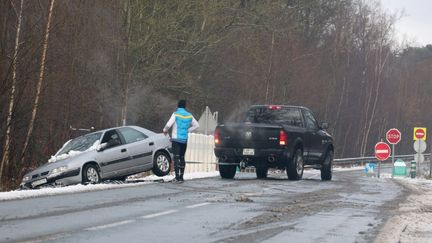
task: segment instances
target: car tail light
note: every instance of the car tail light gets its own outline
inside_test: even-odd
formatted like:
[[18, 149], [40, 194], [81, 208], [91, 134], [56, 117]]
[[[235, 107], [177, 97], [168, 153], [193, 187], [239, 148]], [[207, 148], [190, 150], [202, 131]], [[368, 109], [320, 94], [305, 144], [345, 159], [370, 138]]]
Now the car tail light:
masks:
[[282, 146], [288, 145], [287, 144], [288, 137], [285, 131], [283, 130], [281, 130], [279, 134], [279, 144]]
[[214, 136], [214, 142], [215, 144], [219, 144], [220, 140], [219, 139], [219, 129], [215, 129]]

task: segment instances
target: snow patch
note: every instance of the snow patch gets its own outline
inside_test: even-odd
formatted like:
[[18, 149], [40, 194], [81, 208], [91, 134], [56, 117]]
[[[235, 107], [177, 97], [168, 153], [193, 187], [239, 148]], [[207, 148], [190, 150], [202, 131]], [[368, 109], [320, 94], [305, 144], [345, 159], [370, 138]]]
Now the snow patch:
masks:
[[[174, 177], [173, 175], [169, 175], [162, 177], [153, 175], [140, 178], [136, 178], [127, 181], [134, 183], [116, 184], [105, 184], [73, 185], [64, 187], [44, 188], [32, 190], [20, 190], [5, 192], [0, 192], [0, 201], [13, 200], [31, 198], [46, 196], [51, 196], [55, 195], [76, 193], [85, 192], [97, 191], [104, 190], [138, 186], [155, 183], [155, 181], [162, 180], [165, 182], [171, 181]], [[219, 175], [218, 170], [213, 172], [201, 172], [185, 174], [184, 177], [185, 180], [190, 180], [210, 177], [214, 177]]]
[[[57, 155], [51, 156], [51, 157], [48, 161], [48, 163], [51, 163], [69, 158], [70, 158], [88, 151], [96, 150], [99, 145], [99, 141], [100, 140], [96, 141], [95, 142], [91, 147], [84, 151], [76, 151], [72, 150], [67, 153], [59, 155], [55, 156]], [[70, 142], [68, 141], [62, 148], [68, 143]]]
[[378, 235], [374, 242], [432, 242], [432, 180], [429, 180], [421, 178], [393, 178], [405, 187], [410, 191], [410, 195], [405, 202], [400, 204], [393, 217], [388, 220]]

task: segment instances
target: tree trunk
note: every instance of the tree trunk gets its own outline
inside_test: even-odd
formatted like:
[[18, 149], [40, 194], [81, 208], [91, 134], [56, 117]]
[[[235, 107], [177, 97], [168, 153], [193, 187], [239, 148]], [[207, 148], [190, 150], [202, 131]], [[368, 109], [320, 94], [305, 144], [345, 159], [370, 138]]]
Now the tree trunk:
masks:
[[372, 113], [369, 122], [365, 137], [365, 143], [363, 152], [363, 156], [364, 156], [368, 142], [369, 135], [373, 121], [375, 117], [377, 102], [379, 98], [380, 93], [380, 89], [382, 78], [382, 74], [387, 62], [390, 53], [387, 51], [386, 55], [382, 61], [382, 50], [383, 46], [380, 47], [379, 56], [379, 61], [377, 65], [377, 87], [375, 91], [374, 104], [373, 102]]
[[123, 78], [123, 87], [121, 117], [121, 125], [125, 127], [127, 120], [128, 106], [129, 88], [129, 84], [132, 74], [131, 75], [132, 70], [129, 70], [130, 66], [129, 55], [129, 50], [131, 31], [131, 10], [130, 3], [126, 1], [124, 8], [125, 8], [126, 16], [126, 36], [127, 36], [125, 45], [124, 68], [125, 74]]
[[275, 39], [275, 33], [273, 30], [272, 37], [271, 48], [270, 52], [270, 56], [269, 65], [266, 77], [266, 87], [265, 102], [268, 103], [269, 89], [270, 82], [272, 69], [273, 59], [273, 54]]
[[23, 4], [24, 0], [21, 0], [19, 14], [17, 14], [18, 19], [16, 36], [15, 41], [14, 55], [12, 62], [12, 82], [10, 94], [8, 114], [7, 116], [6, 131], [4, 147], [2, 159], [0, 167], [0, 186], [2, 184], [2, 180], [3, 170], [9, 163], [10, 147], [12, 134], [11, 131], [12, 123], [12, 119], [15, 102], [16, 81], [17, 71], [17, 61], [19, 46], [20, 35], [22, 19]]
[[44, 76], [45, 65], [47, 49], [48, 49], [48, 44], [50, 28], [55, 0], [51, 0], [50, 2], [50, 6], [48, 14], [48, 18], [47, 22], [45, 35], [43, 43], [43, 47], [41, 61], [39, 77], [35, 98], [32, 111], [32, 114], [25, 142], [22, 150], [21, 157], [21, 163], [22, 165], [24, 161], [24, 157], [33, 131], [35, 120], [37, 113], [39, 105], [39, 101], [40, 99]]

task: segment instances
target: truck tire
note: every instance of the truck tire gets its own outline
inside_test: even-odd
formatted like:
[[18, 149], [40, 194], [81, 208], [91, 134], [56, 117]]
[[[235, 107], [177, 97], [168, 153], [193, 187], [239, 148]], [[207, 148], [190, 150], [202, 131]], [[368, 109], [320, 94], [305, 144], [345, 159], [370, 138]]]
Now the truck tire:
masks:
[[333, 151], [331, 150], [329, 150], [326, 155], [323, 161], [321, 169], [321, 179], [324, 181], [333, 179], [332, 178], [332, 167], [333, 155]]
[[259, 165], [261, 166], [256, 166], [256, 174], [258, 179], [263, 179], [267, 178], [268, 168], [266, 165]]
[[219, 168], [220, 176], [225, 179], [233, 179], [236, 173], [236, 165], [219, 165]]
[[299, 180], [302, 178], [304, 167], [303, 151], [299, 148], [297, 148], [292, 158], [287, 167], [287, 173], [289, 180]]

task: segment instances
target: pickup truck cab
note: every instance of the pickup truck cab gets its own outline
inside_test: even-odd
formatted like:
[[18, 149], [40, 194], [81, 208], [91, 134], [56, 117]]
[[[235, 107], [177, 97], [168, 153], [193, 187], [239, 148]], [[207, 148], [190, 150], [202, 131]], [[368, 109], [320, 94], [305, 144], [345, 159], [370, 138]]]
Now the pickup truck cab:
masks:
[[234, 178], [237, 166], [243, 167], [254, 166], [258, 178], [266, 178], [268, 169], [273, 168], [286, 169], [288, 178], [292, 180], [298, 180], [302, 178], [304, 168], [309, 167], [321, 170], [321, 180], [332, 180], [332, 165], [334, 150], [332, 136], [324, 130], [328, 127], [327, 123], [318, 123], [313, 114], [308, 108], [299, 106], [271, 105], [254, 105], [248, 109], [243, 123], [227, 123], [218, 125], [214, 133], [215, 147], [214, 151], [218, 161], [221, 178], [230, 179]]

